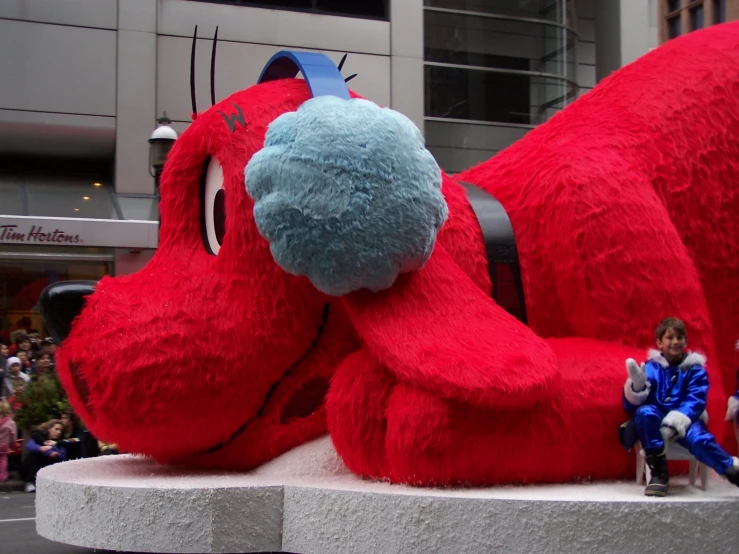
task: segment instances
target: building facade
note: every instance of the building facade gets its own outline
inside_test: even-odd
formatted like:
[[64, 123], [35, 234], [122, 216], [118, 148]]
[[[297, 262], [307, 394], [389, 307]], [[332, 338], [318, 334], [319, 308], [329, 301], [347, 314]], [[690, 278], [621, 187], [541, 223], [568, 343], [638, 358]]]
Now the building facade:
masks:
[[427, 144], [445, 171], [457, 172], [486, 159], [522, 137], [530, 129], [546, 120], [595, 84], [594, 3], [587, 1], [547, 1], [425, 0], [424, 5], [424, 119]]
[[670, 39], [697, 30], [725, 22], [739, 20], [739, 0], [594, 0], [594, 13], [595, 21], [597, 81]]
[[[158, 244], [158, 212], [147, 141], [159, 117], [166, 112], [178, 134], [184, 132], [191, 120], [190, 59], [193, 35], [196, 25], [195, 86], [199, 111], [210, 106], [210, 70], [212, 39], [218, 26], [215, 78], [216, 101], [253, 84], [271, 55], [282, 49], [322, 51], [337, 63], [347, 53], [344, 74], [358, 73], [350, 87], [365, 97], [406, 114], [424, 132], [428, 146], [446, 172], [457, 172], [493, 156], [592, 88], [600, 78], [659, 44], [662, 24], [671, 25], [675, 14], [656, 0], [308, 0], [15, 0], [0, 2], [0, 252], [0, 332], [13, 328], [24, 317], [39, 329], [38, 295], [45, 285], [59, 279], [91, 279], [134, 272], [144, 266]], [[701, 3], [682, 0], [679, 9], [681, 30]], [[724, 2], [711, 2], [711, 19]], [[727, 19], [734, 12], [726, 0]]]

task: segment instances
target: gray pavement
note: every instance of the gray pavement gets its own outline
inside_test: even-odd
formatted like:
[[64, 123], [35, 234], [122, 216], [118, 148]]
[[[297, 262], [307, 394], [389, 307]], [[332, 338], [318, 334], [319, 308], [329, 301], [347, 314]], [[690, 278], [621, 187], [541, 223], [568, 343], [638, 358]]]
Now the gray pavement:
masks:
[[1, 492], [0, 497], [0, 551], [4, 554], [75, 554], [92, 553], [94, 550], [65, 545], [46, 540], [37, 534], [35, 528], [35, 494], [19, 492]]

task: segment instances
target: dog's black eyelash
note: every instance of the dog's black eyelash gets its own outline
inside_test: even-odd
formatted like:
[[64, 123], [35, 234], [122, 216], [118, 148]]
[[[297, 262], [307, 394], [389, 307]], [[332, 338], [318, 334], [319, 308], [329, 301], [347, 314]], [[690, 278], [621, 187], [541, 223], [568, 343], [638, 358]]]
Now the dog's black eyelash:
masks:
[[[337, 67], [340, 73], [342, 71], [343, 67], [344, 64], [348, 56], [348, 53], [345, 53], [338, 65]], [[344, 79], [345, 82], [348, 82], [354, 78], [358, 76], [359, 75], [355, 73]]]
[[[195, 61], [197, 37], [197, 31], [198, 27], [196, 24], [194, 31], [191, 52], [190, 81], [191, 104], [192, 108], [193, 120], [197, 118], [197, 107], [195, 87]], [[215, 71], [216, 49], [218, 34], [218, 27], [216, 27], [213, 42], [211, 59], [210, 82], [211, 105], [215, 105]]]

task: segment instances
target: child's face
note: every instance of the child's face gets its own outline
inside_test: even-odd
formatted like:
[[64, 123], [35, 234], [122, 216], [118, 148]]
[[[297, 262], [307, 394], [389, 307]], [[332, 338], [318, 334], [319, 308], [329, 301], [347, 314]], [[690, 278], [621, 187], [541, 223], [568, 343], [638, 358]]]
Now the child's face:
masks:
[[19, 351], [18, 353], [17, 351], [17, 357], [22, 361], [20, 362], [26, 363], [27, 359], [28, 359], [26, 353], [23, 351]]
[[657, 341], [657, 345], [664, 355], [667, 360], [671, 362], [680, 360], [682, 357], [686, 347], [687, 343], [686, 337], [673, 329], [668, 329], [665, 333], [662, 338]]
[[62, 428], [61, 424], [55, 424], [50, 428], [48, 433], [49, 437], [49, 439], [54, 440], [56, 440], [60, 438], [62, 432]]
[[18, 375], [20, 372], [20, 368], [21, 368], [20, 364], [15, 363], [10, 366], [9, 371], [14, 375]]
[[8, 347], [4, 344], [1, 344], [0, 347], [0, 355], [7, 357], [9, 356], [9, 351]]
[[25, 340], [19, 343], [19, 350], [29, 350], [31, 346], [31, 344], [29, 340]]

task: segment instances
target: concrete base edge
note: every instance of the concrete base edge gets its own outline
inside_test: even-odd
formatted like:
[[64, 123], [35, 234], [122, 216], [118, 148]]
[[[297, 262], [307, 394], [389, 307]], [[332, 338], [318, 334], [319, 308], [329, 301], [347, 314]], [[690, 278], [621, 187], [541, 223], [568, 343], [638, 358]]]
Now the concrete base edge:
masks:
[[288, 552], [304, 554], [363, 553], [511, 552], [515, 553], [660, 551], [673, 553], [705, 551], [715, 553], [736, 552], [739, 524], [739, 490], [714, 475], [706, 492], [695, 489], [679, 478], [673, 480], [670, 496], [664, 499], [645, 498], [641, 487], [629, 482], [459, 490], [420, 489], [363, 481], [350, 474], [341, 464], [327, 437], [294, 450], [251, 473], [218, 473], [162, 466], [142, 457], [114, 456], [56, 464], [39, 472], [36, 504], [38, 533], [48, 539], [78, 546], [132, 552], [193, 553]]

